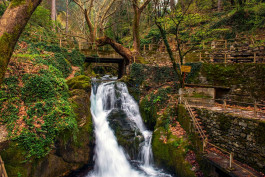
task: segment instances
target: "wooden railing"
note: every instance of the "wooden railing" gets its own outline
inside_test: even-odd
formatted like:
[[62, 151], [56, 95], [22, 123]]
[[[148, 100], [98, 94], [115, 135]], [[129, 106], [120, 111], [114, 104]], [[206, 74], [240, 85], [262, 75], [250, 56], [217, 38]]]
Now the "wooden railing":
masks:
[[7, 173], [6, 172], [6, 171], [3, 160], [2, 159], [0, 155], [0, 177], [8, 177]]
[[247, 116], [251, 116], [253, 118], [265, 119], [265, 104], [260, 104], [255, 101], [251, 103], [247, 102], [243, 102], [225, 99], [202, 98], [189, 97], [185, 98], [189, 100], [191, 101], [189, 101], [192, 106], [208, 108], [215, 107], [222, 107], [224, 112], [234, 113], [243, 116], [241, 117], [245, 117], [246, 116], [245, 111], [249, 112], [249, 115]]
[[233, 170], [234, 168], [234, 166], [236, 166], [245, 171], [250, 175], [248, 176], [259, 177], [256, 175], [248, 169], [244, 167], [233, 159], [234, 155], [233, 152], [230, 152], [213, 144], [209, 142], [208, 143], [208, 139], [201, 127], [196, 118], [192, 110], [190, 105], [189, 104], [187, 99], [182, 96], [180, 96], [179, 99], [180, 99], [180, 103], [183, 103], [191, 118], [194, 126], [197, 131], [198, 131], [201, 138], [202, 138], [203, 148], [203, 152], [207, 153], [207, 149], [210, 147], [213, 147], [217, 149], [223, 153], [224, 154], [228, 154], [229, 164], [228, 170]]
[[[222, 63], [242, 63], [240, 62], [249, 63], [265, 63], [265, 43], [255, 41], [255, 45], [252, 41], [245, 42], [242, 38], [242, 41], [236, 41], [240, 39], [235, 40], [219, 40], [207, 42], [197, 43], [194, 44], [190, 43], [185, 44], [184, 48], [188, 48], [194, 45], [194, 49], [191, 52], [196, 61], [192, 62], [204, 62], [217, 63], [215, 62]], [[143, 55], [148, 54], [148, 52], [155, 52], [155, 54], [160, 54], [167, 51], [164, 44], [145, 44], [141, 46], [141, 50]], [[89, 50], [93, 51], [93, 50], [109, 52], [114, 52], [114, 50], [109, 46], [96, 47], [96, 43], [87, 42], [79, 43], [79, 49], [84, 50]], [[174, 55], [178, 56], [176, 44], [173, 41], [170, 45]], [[191, 56], [187, 55], [187, 60]], [[126, 47], [130, 48], [133, 46], [128, 46]]]

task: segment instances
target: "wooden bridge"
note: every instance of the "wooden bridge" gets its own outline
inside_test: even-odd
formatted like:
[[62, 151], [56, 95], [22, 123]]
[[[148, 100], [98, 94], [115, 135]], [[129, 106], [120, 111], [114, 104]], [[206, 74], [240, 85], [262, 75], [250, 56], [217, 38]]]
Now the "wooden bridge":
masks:
[[90, 63], [113, 63], [118, 64], [118, 79], [122, 77], [126, 72], [126, 63], [124, 58], [107, 58], [91, 57], [86, 57], [85, 62]]

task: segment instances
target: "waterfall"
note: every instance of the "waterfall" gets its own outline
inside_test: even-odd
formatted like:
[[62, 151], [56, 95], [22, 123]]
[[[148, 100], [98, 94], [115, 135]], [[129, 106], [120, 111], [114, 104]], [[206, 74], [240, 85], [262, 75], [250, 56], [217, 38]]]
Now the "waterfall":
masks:
[[[157, 169], [152, 166], [153, 162], [151, 143], [152, 139], [152, 132], [148, 131], [145, 126], [140, 115], [139, 108], [137, 104], [128, 91], [126, 84], [118, 82], [103, 82], [99, 84], [94, 83], [92, 88], [91, 99], [91, 111], [93, 119], [96, 142], [95, 150], [95, 154], [94, 158], [95, 162], [94, 170], [88, 174], [88, 177], [169, 177], [172, 175], [168, 175]], [[126, 114], [126, 115], [135, 126], [135, 127], [139, 129], [144, 138], [144, 142], [141, 144], [139, 158], [140, 164], [138, 169], [133, 167], [127, 158], [123, 148], [119, 146], [116, 138], [113, 131], [109, 125], [107, 117], [110, 112], [117, 107], [121, 108]]]

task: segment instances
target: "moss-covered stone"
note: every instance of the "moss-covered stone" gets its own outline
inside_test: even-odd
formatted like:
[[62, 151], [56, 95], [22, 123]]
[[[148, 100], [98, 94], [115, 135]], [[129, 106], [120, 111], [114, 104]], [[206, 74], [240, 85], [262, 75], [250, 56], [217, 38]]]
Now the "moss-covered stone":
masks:
[[20, 175], [23, 176], [29, 176], [32, 165], [30, 162], [24, 162], [25, 158], [25, 154], [26, 154], [25, 150], [18, 146], [19, 145], [15, 142], [11, 142], [9, 145], [9, 147], [1, 151], [0, 152], [1, 157], [2, 155], [3, 162], [4, 160], [6, 170], [9, 177], [16, 177]]
[[[169, 170], [177, 174], [178, 176], [193, 177], [195, 176], [195, 172], [191, 170], [192, 166], [185, 160], [186, 152], [187, 141], [183, 139], [180, 139], [176, 137], [171, 134], [167, 135], [167, 133], [165, 129], [161, 127], [158, 127], [154, 132], [152, 145], [155, 161], [158, 165], [168, 169]], [[168, 136], [168, 140], [165, 144], [162, 139], [161, 141], [161, 136]]]
[[81, 75], [76, 77], [75, 77], [67, 81], [67, 85], [68, 85], [70, 90], [77, 89], [82, 89], [87, 91], [88, 93], [91, 89], [91, 78], [83, 75]]

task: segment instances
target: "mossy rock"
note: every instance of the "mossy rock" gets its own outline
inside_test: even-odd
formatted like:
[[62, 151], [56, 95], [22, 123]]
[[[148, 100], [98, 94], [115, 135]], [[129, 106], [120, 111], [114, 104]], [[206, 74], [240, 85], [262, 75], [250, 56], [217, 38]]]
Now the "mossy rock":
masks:
[[5, 164], [5, 166], [8, 176], [12, 177], [23, 176], [29, 176], [32, 166], [30, 162], [24, 162], [25, 160], [25, 150], [24, 150], [15, 142], [10, 142], [9, 147], [6, 149], [1, 151], [0, 154]]
[[[196, 177], [195, 172], [191, 170], [192, 166], [185, 160], [186, 152], [187, 141], [176, 137], [171, 134], [168, 135], [166, 131], [163, 127], [159, 127], [154, 131], [152, 143], [153, 152], [155, 161], [158, 166], [166, 168], [170, 171], [174, 173], [179, 176], [192, 177]], [[165, 143], [160, 139], [162, 135], [167, 136], [169, 141]]]
[[67, 81], [67, 84], [70, 90], [77, 89], [82, 89], [88, 92], [91, 90], [91, 78], [84, 75], [80, 75], [80, 76], [75, 77]]

